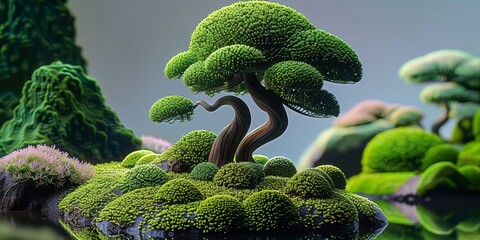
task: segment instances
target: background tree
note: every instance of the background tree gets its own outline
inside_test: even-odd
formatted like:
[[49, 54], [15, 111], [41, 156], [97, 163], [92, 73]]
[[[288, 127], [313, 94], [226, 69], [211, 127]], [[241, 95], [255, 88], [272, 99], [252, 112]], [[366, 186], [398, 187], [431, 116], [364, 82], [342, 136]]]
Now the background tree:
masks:
[[13, 108], [18, 105], [24, 83], [31, 78], [33, 71], [42, 65], [46, 65], [58, 60], [68, 64], [79, 65], [85, 68], [86, 62], [81, 55], [81, 49], [75, 43], [75, 37], [74, 18], [71, 14], [66, 5], [66, 0], [56, 0], [52, 1], [36, 0], [0, 0], [0, 7], [0, 124], [11, 118], [13, 113]]
[[418, 83], [434, 81], [441, 82], [439, 85], [428, 87], [421, 92], [421, 99], [428, 103], [435, 103], [444, 109], [444, 114], [435, 121], [431, 129], [433, 133], [439, 134], [440, 129], [449, 119], [449, 114], [452, 104], [476, 102], [480, 101], [480, 92], [478, 91], [480, 87], [480, 59], [471, 54], [457, 50], [439, 50], [413, 59], [405, 63], [399, 70], [399, 75], [404, 79], [406, 83]]
[[218, 166], [222, 166], [233, 160], [235, 152], [242, 138], [246, 135], [251, 123], [251, 117], [250, 112], [247, 106], [242, 100], [237, 97], [231, 96], [226, 96], [219, 98], [212, 106], [202, 100], [198, 101], [195, 103], [184, 97], [175, 95], [161, 98], [154, 104], [152, 106], [149, 112], [150, 119], [155, 122], [168, 122], [172, 123], [176, 120], [183, 121], [190, 121], [193, 114], [193, 111], [196, 107], [201, 106], [211, 112], [216, 110], [223, 105], [231, 105], [235, 112], [235, 116], [231, 123], [224, 128], [218, 135], [210, 151], [208, 161], [214, 163]]
[[361, 80], [362, 72], [361, 64], [354, 50], [341, 39], [330, 33], [315, 28], [306, 17], [291, 8], [275, 3], [264, 1], [246, 1], [232, 4], [212, 13], [199, 23], [192, 35], [189, 50], [176, 55], [166, 65], [165, 72], [166, 78], [182, 78], [184, 83], [193, 92], [204, 92], [209, 95], [224, 91], [240, 94], [249, 93], [258, 107], [267, 113], [269, 118], [264, 124], [254, 130], [242, 139], [235, 153], [236, 161], [253, 161], [252, 154], [257, 148], [281, 135], [289, 125], [284, 105], [301, 114], [313, 117], [323, 117], [338, 116], [339, 107], [334, 95], [322, 89], [323, 80], [339, 83], [355, 83]]

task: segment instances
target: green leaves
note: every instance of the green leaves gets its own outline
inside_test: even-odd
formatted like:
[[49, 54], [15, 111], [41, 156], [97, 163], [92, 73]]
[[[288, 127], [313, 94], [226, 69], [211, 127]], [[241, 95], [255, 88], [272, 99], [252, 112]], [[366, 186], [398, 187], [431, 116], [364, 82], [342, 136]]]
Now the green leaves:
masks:
[[165, 68], [164, 71], [165, 76], [170, 79], [175, 78], [180, 78], [182, 75], [186, 70], [191, 65], [198, 61], [196, 57], [192, 52], [188, 51], [184, 52], [181, 52], [176, 55], [170, 59], [167, 63]]
[[150, 109], [149, 114], [150, 119], [155, 122], [168, 122], [172, 123], [177, 120], [182, 122], [186, 121], [190, 121], [193, 114], [193, 108], [194, 110], [193, 104], [190, 100], [181, 96], [174, 95], [170, 96], [164, 97], [158, 100], [154, 103]]

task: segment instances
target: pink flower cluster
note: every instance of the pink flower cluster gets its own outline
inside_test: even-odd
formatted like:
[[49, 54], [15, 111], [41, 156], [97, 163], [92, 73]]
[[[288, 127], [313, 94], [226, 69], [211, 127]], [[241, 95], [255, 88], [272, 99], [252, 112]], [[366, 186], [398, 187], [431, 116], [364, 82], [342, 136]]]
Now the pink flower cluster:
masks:
[[38, 185], [53, 185], [60, 188], [66, 184], [81, 184], [93, 177], [95, 173], [93, 166], [87, 163], [83, 163], [73, 157], [69, 157], [68, 153], [63, 152], [55, 148], [55, 146], [37, 145], [17, 150], [1, 158], [0, 159], [0, 171], [6, 171], [18, 182], [33, 181]]
[[166, 140], [153, 136], [144, 135], [141, 137], [142, 143], [142, 149], [145, 149], [150, 150], [157, 153], [161, 153], [171, 146], [173, 144], [172, 143]]

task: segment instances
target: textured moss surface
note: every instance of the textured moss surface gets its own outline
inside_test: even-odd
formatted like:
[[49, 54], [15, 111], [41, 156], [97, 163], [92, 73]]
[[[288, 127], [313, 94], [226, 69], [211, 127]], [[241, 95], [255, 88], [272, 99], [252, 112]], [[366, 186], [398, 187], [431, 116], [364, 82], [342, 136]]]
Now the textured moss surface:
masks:
[[241, 189], [250, 188], [254, 188], [258, 182], [258, 173], [254, 169], [247, 165], [242, 163], [229, 163], [220, 168], [214, 177], [213, 181], [219, 186], [223, 186], [229, 188], [236, 188]]
[[330, 181], [326, 179], [324, 175], [318, 171], [311, 169], [306, 169], [296, 174], [287, 182], [285, 190], [287, 194], [298, 197], [307, 199], [312, 198], [329, 198], [333, 192], [333, 185]]
[[134, 168], [128, 171], [123, 178], [122, 191], [126, 192], [141, 188], [149, 187], [160, 186], [170, 180], [170, 178], [165, 171], [155, 165], [141, 165]]
[[221, 232], [226, 233], [238, 229], [242, 226], [245, 216], [244, 208], [242, 207], [242, 203], [235, 198], [227, 195], [217, 195], [208, 198], [204, 201], [201, 202], [196, 212], [197, 216], [196, 226], [204, 232]]
[[190, 121], [193, 114], [193, 109], [194, 109], [192, 101], [187, 98], [181, 96], [175, 95], [171, 95], [173, 96], [168, 96], [158, 99], [151, 107], [149, 111], [149, 117], [152, 121], [157, 122], [170, 122], [179, 121], [183, 122], [186, 121]]
[[207, 162], [203, 162], [196, 165], [191, 172], [191, 177], [194, 179], [199, 180], [210, 181], [212, 180], [219, 169], [217, 165], [213, 163]]
[[270, 159], [267, 156], [259, 154], [255, 154], [252, 156], [255, 161], [260, 164], [264, 164]]
[[19, 105], [15, 110], [14, 117], [3, 125], [0, 131], [0, 155], [6, 154], [23, 147], [39, 144], [56, 145], [59, 149], [67, 152], [83, 161], [94, 163], [107, 162], [120, 159], [140, 146], [140, 140], [136, 138], [131, 130], [124, 127], [116, 114], [106, 104], [99, 86], [96, 80], [86, 75], [81, 67], [57, 62], [42, 67], [33, 72], [32, 79], [26, 82]]
[[195, 185], [188, 180], [181, 178], [176, 178], [178, 179], [173, 179], [162, 185], [156, 194], [157, 200], [158, 202], [166, 204], [184, 204], [197, 201], [203, 200], [204, 198], [202, 194]]
[[415, 171], [419, 169], [421, 165], [421, 160], [429, 148], [442, 143], [442, 140], [437, 136], [433, 134], [425, 132], [420, 129], [403, 127], [390, 130], [377, 134], [367, 145], [363, 153], [362, 162], [363, 171], [370, 172], [396, 172]]
[[135, 166], [137, 161], [144, 156], [149, 155], [147, 154], [151, 154], [155, 153], [149, 150], [138, 150], [128, 154], [122, 161], [121, 164], [121, 166], [126, 168], [130, 168]]
[[18, 104], [24, 83], [29, 79], [36, 68], [59, 60], [70, 64], [79, 65], [85, 68], [86, 62], [81, 55], [81, 49], [75, 43], [75, 37], [74, 18], [67, 7], [66, 1], [45, 1], [18, 0], [14, 1], [0, 1], [0, 96], [1, 100], [0, 107], [0, 126], [7, 120], [13, 117], [13, 108]]
[[335, 188], [344, 190], [346, 189], [347, 181], [345, 175], [338, 167], [331, 165], [321, 165], [316, 167], [316, 168], [321, 170], [327, 174], [332, 180], [334, 187]]
[[424, 171], [426, 169], [431, 165], [438, 162], [442, 162], [445, 161], [455, 163], [457, 162], [457, 160], [459, 152], [452, 146], [448, 144], [441, 144], [433, 147], [427, 150], [423, 158], [421, 159], [421, 163], [420, 170]]
[[269, 159], [265, 164], [263, 170], [267, 176], [289, 177], [291, 177], [297, 173], [297, 170], [295, 166], [291, 160], [285, 157], [279, 156]]

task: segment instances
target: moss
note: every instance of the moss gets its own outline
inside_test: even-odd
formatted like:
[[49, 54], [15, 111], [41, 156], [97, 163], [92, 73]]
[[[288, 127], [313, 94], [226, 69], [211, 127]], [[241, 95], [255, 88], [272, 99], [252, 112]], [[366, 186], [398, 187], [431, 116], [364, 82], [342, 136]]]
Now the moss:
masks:
[[469, 181], [462, 174], [458, 172], [456, 165], [450, 162], [439, 162], [432, 165], [423, 172], [417, 186], [417, 193], [420, 195], [425, 195], [429, 192], [433, 190], [446, 189], [452, 190], [453, 189], [459, 190], [466, 189], [470, 187]]
[[238, 164], [246, 166], [254, 170], [256, 178], [256, 184], [260, 182], [265, 178], [265, 174], [263, 170], [262, 166], [255, 162], [238, 162]]
[[267, 176], [291, 177], [297, 172], [296, 168], [292, 161], [289, 159], [285, 157], [281, 156], [276, 156], [267, 161], [264, 166], [263, 170]]
[[255, 190], [259, 191], [262, 190], [283, 190], [285, 187], [289, 179], [289, 178], [273, 176], [267, 176], [262, 182], [258, 184]]
[[480, 167], [473, 165], [468, 165], [466, 166], [462, 166], [458, 168], [458, 172], [464, 177], [469, 180], [469, 184], [466, 188], [469, 190], [474, 191], [480, 191]]
[[180, 78], [187, 68], [192, 64], [198, 61], [197, 60], [196, 55], [191, 52], [180, 52], [169, 60], [166, 65], [164, 72], [165, 76], [170, 79], [175, 78]]
[[458, 164], [461, 165], [473, 165], [480, 166], [480, 141], [473, 141], [471, 142], [466, 144], [463, 148], [459, 153], [458, 158]]
[[189, 229], [194, 226], [196, 219], [196, 210], [201, 202], [198, 201], [185, 204], [166, 205], [162, 205], [161, 209], [157, 209], [153, 211], [146, 214], [144, 219], [140, 225], [142, 226], [147, 225], [151, 229], [161, 229], [167, 231], [184, 231]]
[[233, 78], [233, 74], [222, 72], [222, 73], [207, 71], [204, 61], [200, 61], [191, 65], [185, 72], [183, 76], [183, 81], [184, 85], [188, 86], [190, 91], [195, 92], [193, 93], [203, 92], [211, 96], [221, 91], [214, 88], [216, 88], [225, 85], [227, 80]]
[[368, 194], [377, 195], [384, 195], [391, 194], [395, 192], [407, 182], [408, 180], [417, 175], [413, 172], [389, 172], [387, 173], [362, 173], [349, 178], [347, 186], [347, 191], [351, 192]]
[[197, 164], [190, 173], [192, 178], [198, 180], [208, 181], [212, 181], [215, 175], [219, 169], [217, 165], [213, 163], [207, 162], [204, 162]]
[[205, 61], [205, 66], [208, 71], [219, 72], [227, 72], [236, 73], [241, 72], [252, 69], [265, 61], [265, 59], [261, 51], [253, 47], [248, 46], [239, 44], [236, 44], [228, 46], [222, 47], [216, 50], [209, 55]]
[[259, 154], [255, 154], [252, 156], [255, 161], [260, 164], [264, 164], [270, 159], [267, 156]]
[[181, 96], [175, 95], [171, 95], [173, 96], [168, 96], [158, 99], [151, 107], [149, 111], [149, 117], [152, 121], [157, 122], [167, 122], [171, 123], [175, 121], [185, 122], [186, 121], [190, 121], [193, 114], [194, 107], [192, 101], [189, 99]]
[[[365, 197], [355, 194], [342, 190], [336, 190], [336, 192], [344, 197], [353, 203], [353, 206], [355, 206], [358, 213], [360, 229], [367, 229], [372, 227], [378, 220], [379, 213], [384, 213], [381, 209], [377, 204]], [[386, 222], [383, 224], [387, 224]]]
[[286, 186], [285, 191], [288, 195], [295, 196], [307, 199], [310, 198], [329, 198], [333, 192], [333, 187], [331, 183], [318, 171], [307, 169], [296, 174], [287, 182]]
[[191, 202], [202, 200], [204, 199], [202, 194], [195, 185], [194, 185], [189, 181], [183, 178], [177, 178], [172, 180], [171, 180], [161, 186], [159, 190], [156, 194], [157, 200], [159, 203], [170, 204], [185, 204]]
[[422, 131], [424, 130], [413, 128], [403, 127], [390, 130], [377, 134], [367, 145], [363, 154], [362, 161], [363, 171], [368, 172], [398, 172], [415, 171], [419, 169], [421, 165], [420, 161], [428, 149], [434, 146], [441, 144], [442, 140], [437, 136], [433, 134]]
[[156, 153], [151, 153], [153, 154], [149, 154], [142, 156], [144, 157], [139, 158], [137, 162], [136, 160], [135, 166], [138, 166], [148, 164], [150, 163], [160, 156], [160, 154]]
[[441, 144], [439, 145], [433, 146], [432, 148], [428, 149], [423, 157], [420, 161], [421, 163], [420, 170], [424, 171], [426, 169], [431, 165], [437, 162], [441, 162], [445, 161], [455, 163], [457, 162], [458, 154], [459, 154], [457, 150], [455, 148], [448, 144]]
[[227, 195], [217, 195], [208, 198], [201, 202], [199, 206], [196, 211], [197, 217], [195, 225], [204, 233], [213, 232], [221, 232], [225, 233], [233, 231], [238, 229], [242, 226], [244, 219], [245, 215], [242, 203], [235, 198]]
[[98, 176], [98, 172], [96, 177], [89, 181], [84, 185], [76, 189], [60, 201], [59, 205], [59, 209], [64, 212], [71, 214], [75, 214], [79, 213], [81, 216], [92, 219], [96, 217], [99, 213], [108, 203], [117, 198], [120, 194], [115, 190], [119, 190], [123, 183], [121, 176], [121, 173], [115, 174], [105, 174]]
[[258, 176], [255, 170], [248, 166], [244, 164], [238, 163], [229, 163], [220, 168], [214, 177], [213, 181], [215, 184], [229, 188], [245, 189], [246, 188], [254, 188], [256, 185], [258, 180]]
[[159, 188], [157, 187], [148, 187], [144, 188], [136, 189], [125, 194], [108, 203], [101, 211], [98, 216], [95, 220], [97, 222], [107, 221], [115, 224], [124, 226], [132, 225], [135, 221], [136, 218], [154, 210], [154, 205], [156, 198], [155, 194]]
[[345, 197], [337, 193], [334, 193], [331, 198], [325, 199], [309, 199], [293, 198], [294, 205], [299, 209], [300, 217], [300, 222], [303, 227], [310, 231], [313, 231], [327, 233], [335, 232], [338, 234], [345, 232], [350, 233], [350, 238], [356, 232], [359, 220], [357, 210], [354, 204]]
[[123, 178], [124, 184], [122, 187], [122, 191], [126, 192], [131, 191], [135, 189], [156, 186], [160, 186], [167, 182], [170, 178], [166, 173], [166, 172], [155, 165], [142, 165], [134, 168], [127, 172]]
[[153, 154], [155, 153], [149, 150], [138, 150], [133, 152], [132, 152], [129, 154], [122, 160], [121, 165], [122, 167], [129, 168], [134, 167], [137, 161], [144, 156], [151, 154]]
[[216, 134], [210, 131], [204, 130], [194, 130], [181, 137], [174, 145], [169, 148], [153, 161], [150, 163], [157, 164], [166, 160], [172, 171], [177, 172], [190, 172], [194, 166], [202, 162], [206, 162], [212, 146], [216, 138]]
[[251, 230], [258, 231], [276, 231], [274, 230], [284, 231], [293, 228], [298, 222], [299, 218], [299, 214], [297, 209], [291, 200], [287, 196], [280, 192], [275, 190], [262, 190], [264, 191], [257, 192], [245, 199], [242, 204], [245, 210], [246, 222], [246, 227]]
[[316, 168], [324, 171], [332, 180], [335, 188], [344, 190], [346, 189], [347, 181], [345, 175], [338, 167], [331, 165], [321, 165], [317, 167]]

